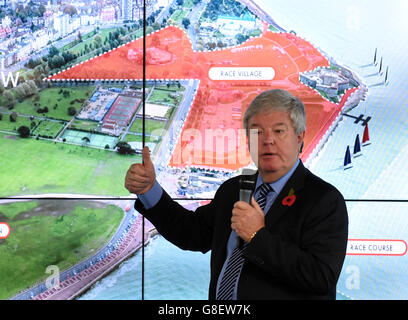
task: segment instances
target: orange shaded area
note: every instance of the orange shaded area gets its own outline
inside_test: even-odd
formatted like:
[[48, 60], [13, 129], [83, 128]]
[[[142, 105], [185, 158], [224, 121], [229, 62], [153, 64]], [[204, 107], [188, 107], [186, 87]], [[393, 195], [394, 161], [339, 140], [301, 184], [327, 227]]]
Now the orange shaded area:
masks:
[[[171, 74], [172, 78], [179, 78], [188, 76], [194, 54], [192, 50], [191, 43], [182, 30], [176, 27], [169, 27], [146, 37], [146, 79], [165, 78]], [[48, 78], [54, 80], [81, 79], [81, 80], [104, 79], [143, 79], [143, 38], [138, 39], [92, 59]]]
[[[306, 41], [290, 33], [274, 33], [264, 28], [262, 36], [249, 40], [237, 47], [207, 52], [193, 52], [191, 43], [185, 32], [177, 27], [170, 26], [146, 37], [146, 79], [199, 79], [200, 83], [177, 144], [170, 161], [170, 165], [182, 167], [189, 165], [193, 166], [236, 170], [250, 163], [246, 139], [243, 132], [242, 119], [246, 109], [257, 94], [268, 89], [279, 88], [287, 90], [300, 98], [305, 103], [307, 118], [307, 131], [302, 159], [306, 160], [337, 116], [352, 90], [348, 91], [339, 104], [332, 103], [322, 98], [320, 94], [299, 82], [299, 73], [313, 69], [319, 66], [329, 66], [329, 62], [316, 48]], [[65, 79], [142, 79], [143, 54], [141, 50], [143, 43], [141, 38], [51, 77], [52, 80]], [[275, 75], [274, 80], [211, 80], [208, 74], [211, 67], [273, 67]]]

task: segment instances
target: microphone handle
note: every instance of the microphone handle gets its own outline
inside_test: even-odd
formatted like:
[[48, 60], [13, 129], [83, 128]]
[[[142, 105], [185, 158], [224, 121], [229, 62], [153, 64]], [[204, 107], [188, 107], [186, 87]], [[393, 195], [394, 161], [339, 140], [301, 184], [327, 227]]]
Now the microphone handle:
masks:
[[250, 204], [251, 198], [252, 190], [242, 189], [240, 189], [239, 200], [242, 201], [246, 202]]

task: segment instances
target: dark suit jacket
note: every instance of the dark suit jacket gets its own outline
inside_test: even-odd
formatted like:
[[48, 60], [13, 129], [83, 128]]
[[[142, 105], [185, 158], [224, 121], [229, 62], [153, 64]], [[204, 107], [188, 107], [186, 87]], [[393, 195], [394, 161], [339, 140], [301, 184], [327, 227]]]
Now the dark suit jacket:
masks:
[[[336, 299], [336, 284], [344, 261], [348, 234], [348, 218], [344, 199], [338, 190], [313, 174], [300, 163], [292, 176], [288, 181], [265, 216], [265, 227], [258, 231], [243, 253], [245, 260], [238, 286], [238, 299]], [[200, 207], [193, 213], [173, 201], [165, 191], [157, 205], [147, 211], [138, 199], [134, 207], [149, 220], [166, 239], [182, 249], [205, 252], [211, 249], [211, 276], [209, 290], [209, 299], [215, 299], [217, 280], [226, 258], [227, 242], [231, 232], [231, 220], [233, 204], [239, 200], [239, 192], [238, 177], [234, 177], [223, 183], [217, 191], [214, 198], [209, 204]], [[290, 206], [286, 206], [281, 203], [293, 187], [296, 201]]]

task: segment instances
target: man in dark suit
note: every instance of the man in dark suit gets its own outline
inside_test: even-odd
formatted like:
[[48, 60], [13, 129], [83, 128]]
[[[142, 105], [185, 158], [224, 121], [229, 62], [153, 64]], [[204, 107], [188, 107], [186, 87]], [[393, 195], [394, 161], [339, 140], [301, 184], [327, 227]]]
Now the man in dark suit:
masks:
[[335, 299], [337, 282], [345, 256], [348, 232], [348, 218], [344, 199], [336, 188], [314, 175], [304, 167], [298, 156], [301, 151], [306, 128], [305, 112], [303, 103], [287, 91], [277, 89], [263, 92], [254, 99], [244, 115], [244, 127], [247, 133], [249, 150], [258, 171], [255, 176], [256, 186], [250, 203], [239, 201], [239, 176], [225, 181], [217, 191], [213, 200], [208, 204], [200, 207], [193, 213], [172, 200], [156, 181], [154, 167], [147, 148], [143, 149], [143, 164], [134, 164], [128, 170], [125, 181], [125, 188], [139, 196], [134, 207], [154, 224], [161, 235], [182, 249], [206, 252], [211, 249], [211, 276], [209, 288], [209, 299]]

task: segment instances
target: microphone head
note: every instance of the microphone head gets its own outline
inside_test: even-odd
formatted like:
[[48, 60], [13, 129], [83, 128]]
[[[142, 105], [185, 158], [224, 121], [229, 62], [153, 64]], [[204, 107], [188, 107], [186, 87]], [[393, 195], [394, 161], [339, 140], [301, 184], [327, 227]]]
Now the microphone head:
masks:
[[[256, 183], [256, 175], [254, 174], [244, 174], [240, 176], [239, 181], [239, 188], [242, 190], [254, 190]], [[248, 173], [250, 172], [246, 172], [244, 173]]]

